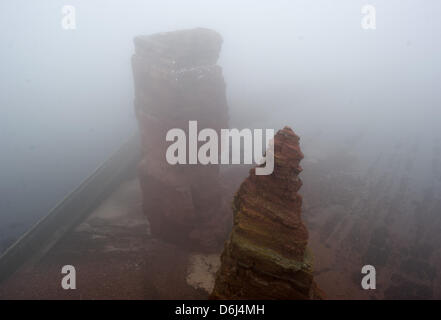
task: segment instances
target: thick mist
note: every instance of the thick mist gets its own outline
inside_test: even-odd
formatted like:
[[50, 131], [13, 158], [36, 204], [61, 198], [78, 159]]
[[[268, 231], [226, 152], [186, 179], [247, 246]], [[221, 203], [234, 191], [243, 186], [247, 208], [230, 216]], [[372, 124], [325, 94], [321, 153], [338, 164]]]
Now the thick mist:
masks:
[[[223, 66], [230, 109], [230, 126], [278, 129], [288, 124], [300, 135], [305, 155], [305, 165], [326, 159], [333, 152], [350, 154], [354, 161], [351, 171], [364, 172], [371, 158], [391, 155], [399, 144], [412, 144], [411, 151], [418, 153], [418, 161], [408, 176], [416, 191], [440, 186], [434, 182], [432, 159], [433, 142], [438, 143], [441, 136], [441, 96], [439, 89], [441, 74], [441, 4], [437, 1], [369, 1], [377, 10], [377, 30], [361, 29], [361, 8], [367, 1], [132, 1], [112, 0], [86, 1], [3, 1], [0, 5], [0, 144], [0, 251], [43, 216], [82, 181], [137, 130], [133, 109], [133, 84], [130, 60], [133, 50], [133, 36], [193, 27], [210, 27], [223, 35], [224, 42], [219, 63]], [[63, 30], [61, 7], [66, 4], [76, 7], [76, 30]]]

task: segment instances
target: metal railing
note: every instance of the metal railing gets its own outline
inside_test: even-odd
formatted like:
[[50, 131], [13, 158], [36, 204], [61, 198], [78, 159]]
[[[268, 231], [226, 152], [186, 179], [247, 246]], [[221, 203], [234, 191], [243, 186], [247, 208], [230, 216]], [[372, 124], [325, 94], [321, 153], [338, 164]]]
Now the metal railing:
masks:
[[96, 171], [78, 186], [74, 191], [69, 194], [44, 217], [39, 221], [27, 232], [23, 235], [0, 256], [0, 284], [11, 275], [27, 261], [42, 256], [68, 232], [78, 225], [81, 222], [126, 179], [136, 174], [136, 167], [141, 157], [139, 135], [137, 134], [124, 144], [108, 159], [95, 170]]

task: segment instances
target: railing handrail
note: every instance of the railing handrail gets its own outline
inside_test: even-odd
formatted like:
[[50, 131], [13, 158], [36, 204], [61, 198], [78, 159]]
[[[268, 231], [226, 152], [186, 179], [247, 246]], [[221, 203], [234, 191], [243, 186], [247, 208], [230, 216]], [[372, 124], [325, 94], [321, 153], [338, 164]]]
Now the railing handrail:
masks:
[[[141, 156], [139, 138], [139, 134], [136, 134], [126, 142], [111, 156], [105, 161], [88, 177], [76, 188], [62, 200], [44, 217], [37, 222], [0, 256], [0, 283], [5, 280], [29, 259], [37, 255], [42, 255], [46, 252], [68, 232], [82, 221], [126, 178], [136, 170], [136, 166]], [[77, 206], [81, 203], [81, 207]]]

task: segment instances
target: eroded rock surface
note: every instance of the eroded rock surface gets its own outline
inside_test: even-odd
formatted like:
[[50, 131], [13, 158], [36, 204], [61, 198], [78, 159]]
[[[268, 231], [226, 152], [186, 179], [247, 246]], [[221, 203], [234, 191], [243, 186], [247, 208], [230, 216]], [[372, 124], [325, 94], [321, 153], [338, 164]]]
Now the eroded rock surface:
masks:
[[255, 168], [250, 170], [250, 176], [242, 183], [233, 200], [234, 226], [221, 257], [221, 267], [217, 274], [215, 285], [212, 295], [213, 299], [315, 299], [324, 297], [322, 293], [315, 284], [312, 273], [312, 257], [307, 248], [308, 232], [301, 218], [302, 198], [297, 192], [303, 183], [297, 175], [302, 171], [300, 164], [303, 155], [299, 146], [299, 138], [288, 126], [277, 133], [274, 139], [274, 156], [275, 165], [273, 174], [265, 176], [255, 176]]
[[221, 128], [228, 128], [228, 110], [225, 91], [225, 85], [221, 68], [216, 64], [222, 43], [221, 35], [211, 30], [200, 28], [143, 36], [135, 38], [135, 53], [132, 60], [135, 88], [135, 108], [142, 138], [143, 158], [139, 166], [139, 173], [143, 196], [143, 208], [149, 219], [152, 234], [157, 237], [195, 249], [211, 250], [222, 245], [229, 228], [228, 207], [224, 205], [219, 177], [219, 165], [170, 165], [166, 160], [166, 151], [171, 142], [166, 142], [166, 134], [170, 129], [180, 128], [188, 135], [188, 124], [190, 120], [197, 120], [198, 129], [211, 128], [219, 132]]

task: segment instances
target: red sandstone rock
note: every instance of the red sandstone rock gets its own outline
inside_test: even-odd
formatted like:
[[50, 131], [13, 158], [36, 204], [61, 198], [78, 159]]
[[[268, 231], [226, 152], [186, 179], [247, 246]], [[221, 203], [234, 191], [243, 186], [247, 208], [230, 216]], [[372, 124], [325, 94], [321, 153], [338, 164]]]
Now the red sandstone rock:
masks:
[[173, 128], [180, 128], [188, 134], [188, 121], [197, 120], [199, 129], [212, 128], [220, 132], [220, 128], [228, 128], [228, 112], [224, 81], [221, 68], [216, 64], [222, 43], [222, 39], [219, 34], [211, 30], [200, 28], [139, 37], [135, 38], [135, 53], [132, 60], [135, 88], [135, 108], [141, 134], [143, 154], [143, 158], [139, 166], [139, 174], [143, 195], [143, 208], [149, 219], [152, 235], [195, 249], [213, 249], [222, 245], [230, 226], [228, 210], [223, 204], [218, 165], [169, 165], [165, 157], [167, 148], [171, 144], [165, 140], [167, 131]]
[[297, 175], [303, 170], [299, 164], [303, 156], [299, 146], [299, 138], [288, 126], [277, 133], [274, 139], [274, 147], [275, 163], [274, 172], [270, 175], [255, 175], [255, 168], [250, 170], [250, 176], [242, 183], [233, 200], [234, 224], [230, 237], [225, 246], [221, 259], [221, 267], [217, 274], [216, 282], [212, 295], [213, 299], [321, 299], [323, 295], [314, 282], [312, 272], [312, 257], [307, 248], [308, 232], [301, 218], [302, 197], [297, 192], [303, 183]]

